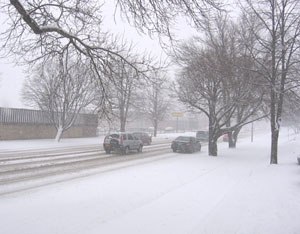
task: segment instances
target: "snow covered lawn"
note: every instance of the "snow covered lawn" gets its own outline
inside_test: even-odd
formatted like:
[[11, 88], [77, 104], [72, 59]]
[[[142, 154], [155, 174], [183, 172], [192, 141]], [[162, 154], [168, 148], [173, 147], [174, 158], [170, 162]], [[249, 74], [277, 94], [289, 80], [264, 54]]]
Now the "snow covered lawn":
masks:
[[300, 233], [300, 167], [297, 163], [297, 157], [300, 153], [300, 136], [288, 136], [282, 133], [280, 144], [279, 165], [269, 165], [270, 138], [268, 134], [257, 136], [252, 144], [248, 138], [238, 142], [238, 148], [234, 150], [228, 149], [226, 143], [219, 143], [219, 157], [207, 157], [207, 147], [203, 148], [202, 152], [191, 154], [169, 154], [176, 157], [164, 157], [159, 160], [107, 172], [96, 175], [44, 187], [24, 192], [0, 197], [0, 233], [7, 234], [51, 234], [55, 233], [68, 234], [147, 234], [182, 234], [186, 233], [209, 234], [296, 234]]

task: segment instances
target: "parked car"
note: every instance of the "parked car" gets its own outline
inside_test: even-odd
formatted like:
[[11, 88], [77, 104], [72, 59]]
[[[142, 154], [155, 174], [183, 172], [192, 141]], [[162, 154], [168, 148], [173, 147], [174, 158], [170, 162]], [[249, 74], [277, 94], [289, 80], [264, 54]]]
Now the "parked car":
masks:
[[118, 152], [124, 154], [128, 154], [130, 150], [137, 150], [138, 152], [142, 152], [143, 144], [143, 143], [140, 139], [136, 138], [133, 134], [129, 133], [114, 133], [105, 137], [103, 145], [104, 150], [108, 155], [112, 151]]
[[174, 153], [175, 152], [180, 151], [180, 152], [191, 153], [198, 151], [201, 151], [201, 144], [199, 140], [195, 137], [189, 136], [179, 136], [173, 141], [172, 142], [171, 147]]
[[150, 145], [152, 142], [152, 136], [149, 134], [145, 132], [133, 132], [132, 134], [143, 142], [144, 145]]
[[228, 135], [226, 134], [225, 135], [224, 134], [222, 138], [224, 142], [228, 142]]
[[197, 131], [196, 134], [196, 138], [201, 141], [208, 141], [209, 137], [209, 135], [208, 131]]

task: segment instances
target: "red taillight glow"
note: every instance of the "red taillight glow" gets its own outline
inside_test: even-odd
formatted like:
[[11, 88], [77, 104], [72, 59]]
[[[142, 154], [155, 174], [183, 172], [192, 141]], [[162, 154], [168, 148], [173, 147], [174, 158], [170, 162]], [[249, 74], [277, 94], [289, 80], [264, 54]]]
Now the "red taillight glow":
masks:
[[186, 143], [186, 146], [190, 146], [190, 143]]
[[123, 136], [120, 136], [120, 142], [122, 145], [123, 141]]

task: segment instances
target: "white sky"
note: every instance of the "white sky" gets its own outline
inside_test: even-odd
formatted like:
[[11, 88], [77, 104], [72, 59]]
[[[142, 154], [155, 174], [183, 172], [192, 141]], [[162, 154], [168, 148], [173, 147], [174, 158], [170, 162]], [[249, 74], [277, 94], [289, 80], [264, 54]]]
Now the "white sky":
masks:
[[14, 107], [19, 108], [23, 107], [23, 105], [20, 99], [20, 91], [22, 87], [23, 82], [25, 78], [25, 74], [22, 72], [22, 68], [14, 66], [13, 64], [8, 62], [4, 59], [0, 59], [0, 70], [1, 74], [0, 89], [0, 107]]

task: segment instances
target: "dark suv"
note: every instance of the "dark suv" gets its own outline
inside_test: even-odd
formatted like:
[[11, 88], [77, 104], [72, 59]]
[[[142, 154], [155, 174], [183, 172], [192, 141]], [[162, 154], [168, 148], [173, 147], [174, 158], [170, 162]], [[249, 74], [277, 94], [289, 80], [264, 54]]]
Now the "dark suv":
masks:
[[150, 145], [152, 141], [152, 136], [145, 132], [133, 132], [133, 135], [142, 141], [144, 145], [146, 145], [144, 144]]
[[114, 133], [105, 137], [103, 145], [104, 150], [108, 155], [112, 151], [118, 152], [124, 154], [128, 154], [130, 150], [136, 150], [141, 153], [143, 146], [143, 142], [130, 133]]

